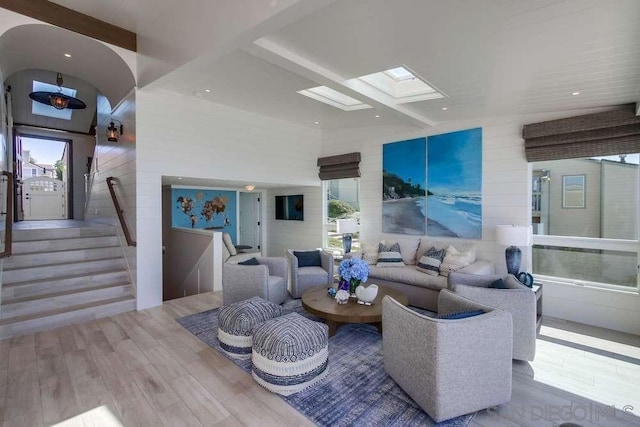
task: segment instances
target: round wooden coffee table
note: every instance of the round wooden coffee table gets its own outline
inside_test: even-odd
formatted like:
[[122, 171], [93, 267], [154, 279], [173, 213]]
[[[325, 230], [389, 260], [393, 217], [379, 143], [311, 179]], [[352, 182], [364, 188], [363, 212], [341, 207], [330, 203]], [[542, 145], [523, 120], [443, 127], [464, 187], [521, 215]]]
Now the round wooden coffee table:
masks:
[[357, 298], [351, 298], [347, 304], [338, 304], [334, 298], [327, 295], [327, 286], [321, 286], [310, 289], [302, 295], [302, 306], [308, 312], [324, 319], [329, 327], [329, 336], [334, 336], [339, 326], [346, 323], [365, 323], [375, 325], [382, 334], [382, 299], [385, 295], [389, 295], [405, 306], [408, 304], [408, 297], [398, 291], [387, 286], [379, 286], [378, 294], [372, 305], [363, 305], [357, 303]]

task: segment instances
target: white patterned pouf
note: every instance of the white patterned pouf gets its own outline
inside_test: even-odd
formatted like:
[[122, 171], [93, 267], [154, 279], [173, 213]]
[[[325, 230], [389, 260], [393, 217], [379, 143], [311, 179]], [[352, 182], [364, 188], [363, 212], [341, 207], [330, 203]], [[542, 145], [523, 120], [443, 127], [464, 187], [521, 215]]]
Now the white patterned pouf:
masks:
[[222, 350], [227, 354], [234, 358], [247, 359], [251, 357], [252, 345], [252, 332], [255, 326], [265, 321], [278, 317], [282, 315], [282, 307], [259, 297], [256, 297], [235, 303], [220, 309], [218, 315], [218, 337]]
[[291, 313], [265, 322], [255, 327], [253, 332], [252, 373], [253, 378], [261, 385], [271, 391], [287, 396], [307, 388], [324, 378], [328, 361], [328, 325], [310, 320], [296, 313]]

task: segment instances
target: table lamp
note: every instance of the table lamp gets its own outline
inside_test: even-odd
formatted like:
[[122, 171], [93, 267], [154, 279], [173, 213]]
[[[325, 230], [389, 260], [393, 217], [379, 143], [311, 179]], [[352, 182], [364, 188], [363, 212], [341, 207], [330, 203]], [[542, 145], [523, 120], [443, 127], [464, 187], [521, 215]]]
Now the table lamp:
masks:
[[345, 254], [350, 253], [351, 249], [352, 241], [352, 233], [357, 232], [358, 225], [356, 220], [350, 219], [343, 220], [337, 220], [337, 233], [343, 235], [343, 250]]
[[497, 242], [502, 245], [508, 246], [505, 251], [506, 264], [508, 273], [517, 276], [520, 270], [521, 256], [522, 252], [518, 246], [530, 246], [532, 242], [532, 226], [498, 225], [496, 228], [496, 234]]

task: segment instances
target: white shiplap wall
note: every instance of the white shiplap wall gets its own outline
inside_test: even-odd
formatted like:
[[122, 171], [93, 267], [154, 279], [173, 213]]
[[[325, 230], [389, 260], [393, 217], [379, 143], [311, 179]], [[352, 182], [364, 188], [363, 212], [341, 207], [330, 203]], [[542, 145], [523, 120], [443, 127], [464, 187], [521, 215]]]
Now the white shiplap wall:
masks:
[[[161, 177], [165, 175], [220, 180], [251, 182], [259, 188], [261, 183], [279, 184], [283, 187], [318, 185], [316, 160], [320, 151], [320, 132], [254, 114], [233, 109], [195, 98], [158, 90], [140, 90], [137, 94], [137, 195], [138, 256], [145, 261], [138, 264], [138, 309], [159, 305], [162, 301], [162, 270]], [[271, 230], [264, 230], [270, 236]]]
[[[268, 232], [267, 237], [267, 255], [272, 256], [284, 256], [286, 249], [307, 250], [322, 247], [322, 204], [323, 200], [322, 185], [312, 186], [286, 188], [272, 189], [267, 192], [266, 202]], [[275, 220], [275, 196], [282, 195], [297, 195], [301, 193], [304, 197], [304, 221], [280, 220]]]
[[[359, 150], [362, 154], [361, 171], [361, 237], [364, 242], [374, 242], [384, 236], [381, 231], [382, 211], [382, 144], [413, 138], [479, 127], [483, 128], [483, 237], [481, 241], [475, 241], [478, 249], [478, 257], [493, 260], [499, 273], [506, 273], [504, 258], [504, 248], [496, 244], [494, 226], [500, 224], [531, 224], [531, 194], [530, 181], [531, 167], [526, 161], [522, 136], [522, 124], [538, 122], [588, 113], [593, 111], [574, 112], [497, 118], [479, 121], [454, 122], [426, 129], [403, 127], [383, 127], [333, 131], [323, 133], [322, 157]], [[544, 314], [550, 316], [633, 333], [640, 334], [640, 295], [554, 283], [545, 283], [544, 296]], [[523, 250], [523, 269], [531, 270], [530, 250]]]
[[[530, 201], [528, 185], [529, 168], [525, 159], [521, 140], [518, 141], [521, 129], [516, 122], [465, 122], [425, 129], [393, 127], [389, 128], [373, 128], [325, 133], [323, 140], [323, 155], [330, 155], [353, 151], [360, 151], [362, 155], [361, 168], [361, 239], [365, 242], [374, 242], [383, 237], [388, 238], [393, 236], [382, 234], [382, 144], [419, 137], [478, 127], [483, 128], [483, 240], [475, 241], [479, 258], [496, 260], [495, 236], [494, 227], [499, 224], [528, 224], [530, 220]], [[501, 262], [496, 262], [497, 269], [506, 271]]]
[[[98, 103], [98, 125], [96, 134], [97, 140], [92, 170], [93, 175], [93, 182], [85, 215], [85, 219], [91, 221], [105, 223], [114, 225], [118, 233], [134, 284], [136, 283], [137, 257], [137, 247], [127, 246], [106, 182], [107, 177], [117, 177], [116, 191], [117, 197], [123, 211], [126, 223], [133, 240], [137, 240], [136, 216], [136, 96], [133, 90], [117, 107], [112, 113], [110, 104], [104, 96], [99, 96]], [[124, 134], [119, 136], [118, 142], [107, 142], [106, 129], [112, 118], [121, 121], [124, 127]]]

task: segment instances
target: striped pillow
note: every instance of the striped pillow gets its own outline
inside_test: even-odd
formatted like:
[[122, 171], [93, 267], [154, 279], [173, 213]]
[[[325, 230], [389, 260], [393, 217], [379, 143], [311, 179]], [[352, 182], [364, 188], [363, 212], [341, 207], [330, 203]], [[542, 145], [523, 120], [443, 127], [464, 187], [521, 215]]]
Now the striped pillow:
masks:
[[404, 267], [405, 265], [402, 259], [400, 252], [392, 251], [388, 251], [386, 252], [380, 252], [378, 255], [378, 260], [376, 266], [379, 267]]
[[445, 249], [437, 250], [432, 246], [420, 259], [417, 264], [416, 270], [426, 273], [430, 275], [437, 276], [440, 274], [440, 267], [446, 251]]

